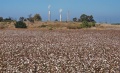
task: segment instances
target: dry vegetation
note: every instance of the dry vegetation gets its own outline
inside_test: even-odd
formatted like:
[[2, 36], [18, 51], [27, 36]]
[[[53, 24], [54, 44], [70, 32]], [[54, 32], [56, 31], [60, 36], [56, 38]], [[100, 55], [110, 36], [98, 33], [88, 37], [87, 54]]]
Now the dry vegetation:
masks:
[[20, 30], [0, 30], [0, 73], [120, 73], [120, 30], [54, 30], [50, 31], [46, 30], [26, 30], [22, 29]]
[[46, 29], [51, 29], [51, 28], [56, 30], [57, 29], [67, 29], [72, 28], [70, 29], [75, 29], [80, 26], [81, 23], [75, 22], [35, 22], [35, 23], [31, 25], [32, 24], [26, 23], [28, 24], [28, 28], [33, 28]]
[[0, 29], [11, 29], [15, 28], [14, 25], [15, 22], [0, 22]]
[[[76, 29], [79, 28], [81, 23], [80, 22], [78, 23], [78, 22], [38, 22], [38, 21], [36, 21], [34, 23], [28, 22], [26, 21], [25, 23], [26, 23], [27, 26], [29, 27], [27, 29], [45, 29], [45, 30], [48, 30], [52, 28], [52, 29], [55, 29], [56, 30], [56, 29]], [[15, 26], [14, 25], [15, 22], [11, 22], [11, 23], [9, 22], [9, 25], [8, 22], [0, 22], [0, 29], [6, 29], [7, 28], [7, 29], [15, 29]], [[3, 26], [3, 24], [5, 25]], [[6, 27], [5, 27], [6, 26]], [[4, 28], [3, 27], [4, 27]]]
[[111, 30], [120, 30], [120, 25], [115, 25], [105, 24], [101, 24], [96, 28], [100, 29]]
[[[33, 23], [27, 21], [25, 22], [28, 27], [27, 29], [33, 29], [48, 30], [61, 30], [76, 29], [85, 29], [80, 27], [80, 25], [83, 23], [79, 22], [58, 22], [60, 21], [56, 22], [42, 22], [36, 21]], [[105, 30], [120, 30], [120, 25], [116, 25], [106, 24], [96, 24], [96, 27], [92, 27], [88, 29], [90, 29]], [[0, 22], [0, 29], [16, 29], [14, 25], [15, 22]]]

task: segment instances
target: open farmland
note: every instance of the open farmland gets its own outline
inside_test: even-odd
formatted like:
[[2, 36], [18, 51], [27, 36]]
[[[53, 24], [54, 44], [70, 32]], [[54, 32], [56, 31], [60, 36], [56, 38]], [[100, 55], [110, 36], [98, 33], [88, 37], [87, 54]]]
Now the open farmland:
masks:
[[35, 30], [21, 29], [19, 30], [0, 30], [0, 73], [120, 73], [120, 30], [72, 30]]

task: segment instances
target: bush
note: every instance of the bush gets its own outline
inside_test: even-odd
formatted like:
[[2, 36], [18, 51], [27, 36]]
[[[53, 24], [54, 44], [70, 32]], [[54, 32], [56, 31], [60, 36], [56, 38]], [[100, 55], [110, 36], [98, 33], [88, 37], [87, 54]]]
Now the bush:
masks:
[[15, 26], [15, 28], [27, 28], [26, 23], [22, 22], [23, 21], [19, 21], [14, 24]]
[[93, 22], [83, 21], [81, 25], [79, 26], [82, 28], [87, 28], [94, 27], [95, 26], [95, 22]]
[[83, 21], [81, 25], [80, 26], [81, 28], [85, 28], [90, 27], [87, 21]]

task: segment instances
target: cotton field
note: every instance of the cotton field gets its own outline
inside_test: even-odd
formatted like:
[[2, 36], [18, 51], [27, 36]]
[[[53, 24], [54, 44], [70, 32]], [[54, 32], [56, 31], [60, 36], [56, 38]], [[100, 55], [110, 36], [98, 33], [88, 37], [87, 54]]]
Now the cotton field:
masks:
[[72, 30], [26, 30], [22, 29], [20, 30], [0, 30], [0, 73], [120, 73], [120, 30]]

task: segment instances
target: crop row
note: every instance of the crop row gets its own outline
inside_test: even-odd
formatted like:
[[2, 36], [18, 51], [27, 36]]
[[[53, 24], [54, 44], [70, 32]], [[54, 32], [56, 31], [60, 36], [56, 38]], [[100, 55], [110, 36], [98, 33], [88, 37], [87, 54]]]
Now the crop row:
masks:
[[0, 30], [0, 73], [120, 73], [120, 35], [119, 30], [54, 30], [50, 31], [44, 30], [46, 31], [36, 30]]

